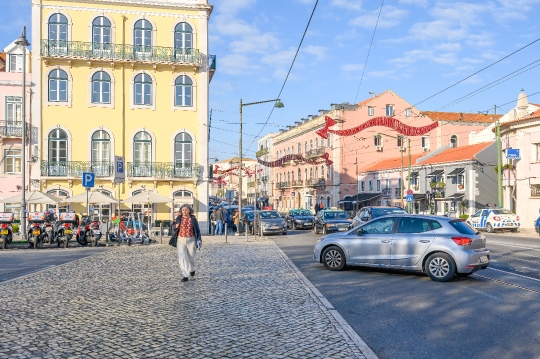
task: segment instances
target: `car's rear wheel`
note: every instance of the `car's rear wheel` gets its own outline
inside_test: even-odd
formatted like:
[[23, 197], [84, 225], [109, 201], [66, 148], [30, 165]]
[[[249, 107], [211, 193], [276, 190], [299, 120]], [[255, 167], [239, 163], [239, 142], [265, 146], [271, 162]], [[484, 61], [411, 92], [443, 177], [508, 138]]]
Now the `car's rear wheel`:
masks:
[[492, 223], [487, 223], [486, 226], [486, 231], [489, 233], [493, 233], [494, 231], [494, 229], [492, 225], [490, 224]]
[[514, 232], [518, 232], [518, 228], [512, 228], [510, 231], [516, 233]]
[[333, 271], [338, 271], [343, 270], [346, 264], [346, 261], [344, 253], [340, 248], [335, 246], [332, 246], [325, 249], [322, 256], [323, 263], [326, 268]]
[[429, 256], [425, 264], [425, 271], [427, 274], [433, 281], [444, 282], [451, 280], [455, 276], [456, 272], [456, 266], [452, 258], [448, 255], [444, 253], [435, 253]]

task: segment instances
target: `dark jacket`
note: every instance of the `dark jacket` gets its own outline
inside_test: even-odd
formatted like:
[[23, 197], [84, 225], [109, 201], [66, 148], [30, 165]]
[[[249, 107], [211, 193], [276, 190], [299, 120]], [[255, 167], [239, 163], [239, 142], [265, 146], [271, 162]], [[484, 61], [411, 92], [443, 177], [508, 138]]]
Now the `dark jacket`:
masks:
[[[195, 216], [194, 215], [190, 215], [191, 220], [194, 228], [194, 235], [196, 240], [201, 240], [201, 233], [199, 225], [197, 220]], [[182, 215], [180, 215], [176, 217], [175, 224], [180, 224]], [[177, 236], [178, 234], [178, 228], [177, 230], [175, 225], [175, 232]]]

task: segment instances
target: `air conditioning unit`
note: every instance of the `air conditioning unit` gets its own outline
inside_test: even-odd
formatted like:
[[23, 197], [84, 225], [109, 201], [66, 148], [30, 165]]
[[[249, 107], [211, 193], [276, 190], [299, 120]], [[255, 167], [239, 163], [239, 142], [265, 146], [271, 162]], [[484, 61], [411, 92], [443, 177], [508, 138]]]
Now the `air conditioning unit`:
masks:
[[383, 146], [376, 146], [376, 151], [382, 151], [383, 150]]
[[399, 147], [399, 151], [402, 152], [406, 152], [406, 147]]
[[424, 147], [422, 148], [423, 152], [429, 152], [429, 147]]

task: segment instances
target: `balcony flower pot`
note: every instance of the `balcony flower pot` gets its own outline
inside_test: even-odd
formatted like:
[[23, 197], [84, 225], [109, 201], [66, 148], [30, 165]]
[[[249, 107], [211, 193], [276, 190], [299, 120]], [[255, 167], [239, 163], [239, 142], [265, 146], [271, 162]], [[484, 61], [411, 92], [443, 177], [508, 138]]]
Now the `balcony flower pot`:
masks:
[[418, 191], [419, 187], [417, 186], [415, 186], [414, 189], [416, 191]]
[[460, 184], [459, 186], [458, 184], [458, 189], [464, 189], [464, 185]]

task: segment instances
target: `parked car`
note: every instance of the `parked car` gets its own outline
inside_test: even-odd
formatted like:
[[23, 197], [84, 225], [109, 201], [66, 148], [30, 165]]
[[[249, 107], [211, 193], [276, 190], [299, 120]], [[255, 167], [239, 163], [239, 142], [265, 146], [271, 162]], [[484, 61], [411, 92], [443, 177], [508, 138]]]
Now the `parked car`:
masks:
[[330, 270], [342, 270], [347, 265], [354, 265], [381, 268], [390, 268], [425, 272], [432, 280], [442, 282], [451, 280], [455, 276], [467, 276], [478, 270], [488, 268], [490, 261], [490, 253], [486, 246], [486, 240], [484, 235], [467, 225], [463, 219], [455, 219], [439, 216], [417, 215], [393, 215], [375, 219], [346, 232], [324, 236], [319, 239], [314, 249], [314, 259]]
[[242, 208], [242, 212], [249, 211], [254, 211], [254, 206], [249, 205], [247, 206], [243, 206]]
[[538, 234], [539, 233], [540, 235], [540, 218], [539, 216], [535, 223], [535, 228]]
[[242, 211], [241, 220], [241, 221], [245, 223], [247, 220], [247, 227], [248, 233], [252, 234], [256, 233], [254, 231], [254, 216], [255, 212], [253, 211]]
[[285, 219], [286, 220], [287, 228], [294, 229], [304, 229], [308, 228], [309, 229], [313, 228], [315, 218], [311, 211], [304, 209], [295, 209], [289, 211]]
[[489, 233], [492, 233], [496, 230], [509, 230], [513, 232], [517, 232], [520, 226], [520, 218], [510, 210], [499, 208], [487, 208], [477, 211], [473, 216], [469, 217], [467, 222], [474, 228], [481, 230], [485, 230]]
[[353, 226], [355, 227], [373, 219], [388, 215], [401, 214], [408, 214], [404, 209], [398, 207], [380, 206], [367, 206], [369, 207], [364, 207], [359, 210], [356, 215], [353, 219]]
[[339, 210], [320, 210], [315, 217], [315, 220], [313, 228], [313, 232], [317, 234], [322, 232], [324, 236], [329, 233], [344, 231], [347, 231], [352, 228], [352, 221], [349, 217], [345, 211]]
[[260, 235], [262, 236], [266, 234], [276, 233], [287, 234], [287, 228], [284, 220], [277, 211], [273, 210], [269, 210], [267, 211], [258, 211], [255, 220], [255, 228]]

